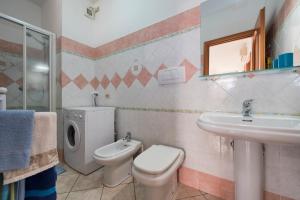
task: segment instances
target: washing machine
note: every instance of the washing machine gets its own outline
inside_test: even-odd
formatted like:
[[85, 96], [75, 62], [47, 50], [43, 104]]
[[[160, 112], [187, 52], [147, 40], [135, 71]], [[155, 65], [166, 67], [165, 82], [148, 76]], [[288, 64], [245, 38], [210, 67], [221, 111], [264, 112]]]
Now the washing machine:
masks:
[[76, 170], [85, 175], [90, 173], [96, 170], [102, 166], [96, 164], [92, 156], [94, 151], [99, 148], [106, 145], [114, 142], [114, 124], [115, 108], [111, 107], [73, 107], [64, 109], [64, 158], [66, 163], [72, 168]]

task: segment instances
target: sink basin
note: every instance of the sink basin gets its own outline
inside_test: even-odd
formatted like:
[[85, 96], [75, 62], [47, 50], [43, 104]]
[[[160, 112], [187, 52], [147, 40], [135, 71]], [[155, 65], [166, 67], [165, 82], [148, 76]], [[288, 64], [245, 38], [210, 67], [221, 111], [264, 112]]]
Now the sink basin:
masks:
[[208, 112], [201, 114], [197, 121], [197, 124], [200, 128], [218, 135], [226, 137], [230, 137], [234, 139], [238, 139], [256, 141], [262, 143], [274, 142], [278, 143], [295, 144], [300, 144], [300, 118], [291, 116], [279, 115], [252, 115], [252, 117], [244, 117], [240, 114], [223, 113], [215, 112]]

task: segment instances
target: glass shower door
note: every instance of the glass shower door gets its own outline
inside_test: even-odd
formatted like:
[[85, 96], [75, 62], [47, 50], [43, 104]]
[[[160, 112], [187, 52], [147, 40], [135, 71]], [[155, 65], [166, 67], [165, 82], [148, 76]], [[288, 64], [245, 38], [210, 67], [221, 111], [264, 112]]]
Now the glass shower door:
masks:
[[23, 107], [23, 46], [23, 26], [17, 23], [11, 21], [4, 18], [0, 17], [0, 76], [0, 87], [4, 87], [8, 89], [7, 96], [7, 109], [22, 109]]
[[50, 86], [50, 57], [49, 59], [50, 53], [50, 40], [49, 36], [35, 31], [30, 29], [26, 29], [26, 81], [26, 101], [27, 109], [30, 109], [38, 111], [50, 111], [50, 100], [49, 96]]
[[4, 87], [8, 89], [7, 96], [7, 109], [29, 109], [37, 111], [55, 111], [55, 93], [56, 85], [55, 76], [56, 72], [55, 67], [55, 34], [48, 31], [11, 17], [0, 13], [0, 87]]

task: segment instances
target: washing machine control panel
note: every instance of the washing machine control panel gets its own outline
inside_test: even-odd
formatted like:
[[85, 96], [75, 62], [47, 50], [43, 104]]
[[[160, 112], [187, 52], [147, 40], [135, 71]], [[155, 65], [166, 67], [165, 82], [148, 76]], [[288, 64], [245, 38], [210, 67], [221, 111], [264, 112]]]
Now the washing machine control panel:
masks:
[[81, 111], [73, 110], [69, 110], [65, 113], [65, 117], [67, 118], [78, 119], [84, 119], [85, 113]]

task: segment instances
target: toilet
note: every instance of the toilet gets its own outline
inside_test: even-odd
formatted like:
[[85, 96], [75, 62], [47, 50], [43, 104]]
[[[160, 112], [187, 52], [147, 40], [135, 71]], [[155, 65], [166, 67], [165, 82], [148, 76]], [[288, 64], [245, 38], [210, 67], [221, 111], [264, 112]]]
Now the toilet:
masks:
[[142, 185], [143, 189], [144, 200], [171, 200], [173, 197], [177, 187], [177, 170], [181, 165], [184, 159], [184, 151], [180, 149], [172, 147], [161, 145], [153, 145], [134, 159], [132, 170], [132, 174], [136, 181]]
[[120, 184], [131, 175], [131, 170], [133, 159], [133, 157], [138, 151], [142, 146], [142, 142], [134, 140], [127, 141], [123, 139], [118, 140], [118, 141], [100, 148], [95, 150], [93, 156], [95, 160], [99, 165], [104, 166], [104, 174], [103, 185], [110, 187], [114, 187]]

